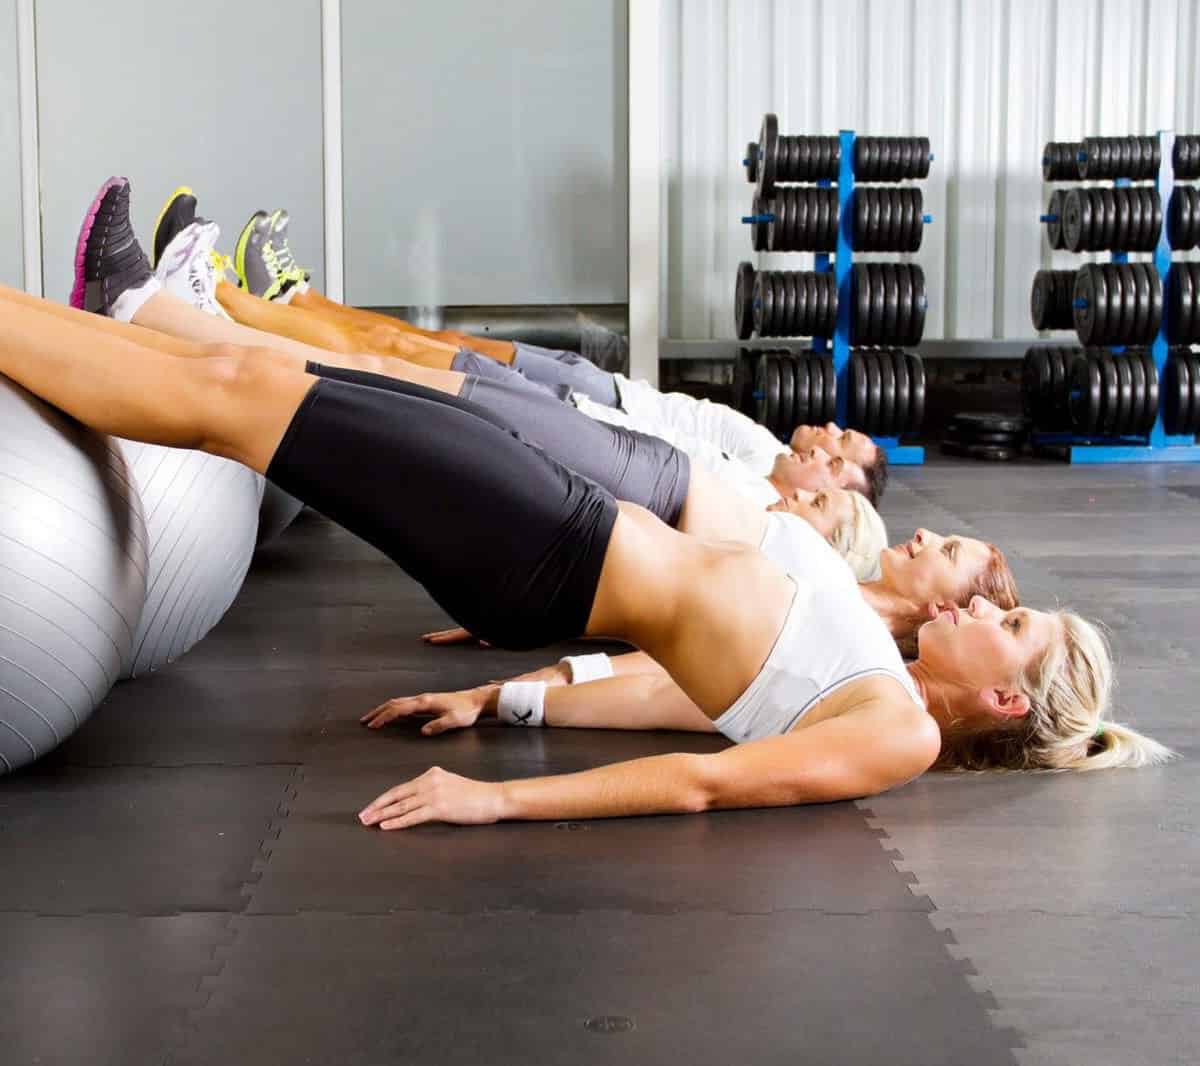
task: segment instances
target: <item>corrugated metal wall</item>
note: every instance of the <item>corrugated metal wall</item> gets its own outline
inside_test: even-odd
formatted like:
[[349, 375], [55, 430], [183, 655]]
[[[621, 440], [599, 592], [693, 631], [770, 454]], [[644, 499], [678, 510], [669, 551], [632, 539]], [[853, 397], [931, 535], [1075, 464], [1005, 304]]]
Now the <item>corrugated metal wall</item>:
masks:
[[[1052, 261], [1038, 221], [1048, 190], [1039, 177], [1043, 142], [1156, 131], [1200, 132], [1200, 0], [664, 0], [664, 198], [663, 296], [665, 336], [690, 339], [733, 336], [733, 284], [738, 261], [748, 258], [767, 268], [810, 269], [811, 256], [754, 254], [740, 217], [749, 212], [751, 192], [740, 163], [748, 140], [756, 139], [763, 112], [776, 111], [782, 133], [834, 133], [842, 127], [873, 135], [928, 135], [936, 158], [924, 189], [926, 209], [935, 217], [915, 258], [925, 269], [930, 297], [927, 338], [1018, 338], [1032, 336], [1028, 305], [1032, 273]], [[1054, 252], [1063, 267], [1080, 260]]]

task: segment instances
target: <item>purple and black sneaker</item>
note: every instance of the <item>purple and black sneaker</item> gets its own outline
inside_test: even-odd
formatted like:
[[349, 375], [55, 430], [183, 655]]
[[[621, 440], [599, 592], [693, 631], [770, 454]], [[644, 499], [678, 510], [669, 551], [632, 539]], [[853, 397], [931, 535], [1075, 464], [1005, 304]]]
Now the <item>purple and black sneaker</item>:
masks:
[[77, 243], [75, 262], [75, 280], [70, 300], [72, 307], [107, 315], [117, 299], [128, 290], [145, 284], [152, 276], [150, 264], [134, 233], [129, 216], [130, 185], [127, 178], [112, 177], [102, 186], [85, 216]]

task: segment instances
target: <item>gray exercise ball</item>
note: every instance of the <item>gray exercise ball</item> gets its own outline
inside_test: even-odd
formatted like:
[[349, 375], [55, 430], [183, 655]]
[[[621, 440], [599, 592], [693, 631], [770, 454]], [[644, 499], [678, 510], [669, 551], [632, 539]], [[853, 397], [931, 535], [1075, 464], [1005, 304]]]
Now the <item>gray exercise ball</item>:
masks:
[[260, 478], [246, 466], [201, 452], [120, 441], [141, 494], [149, 547], [146, 601], [134, 643], [134, 655], [127, 677], [137, 677], [176, 660], [198, 643], [225, 614], [240, 589], [252, 558], [257, 530]]
[[113, 440], [89, 430], [0, 376], [0, 773], [8, 772], [43, 755], [73, 733], [104, 698], [129, 662], [146, 593], [147, 537], [140, 501], [122, 452]]
[[264, 480], [264, 489], [259, 514], [257, 545], [261, 546], [273, 540], [284, 532], [300, 513], [304, 506], [303, 502], [288, 494], [268, 480]]

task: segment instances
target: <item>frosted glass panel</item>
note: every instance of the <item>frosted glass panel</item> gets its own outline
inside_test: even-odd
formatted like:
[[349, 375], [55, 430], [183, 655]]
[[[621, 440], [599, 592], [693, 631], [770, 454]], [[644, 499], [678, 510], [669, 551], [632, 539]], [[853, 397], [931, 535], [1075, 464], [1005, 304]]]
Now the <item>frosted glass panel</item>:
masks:
[[18, 77], [17, 68], [15, 0], [0, 0], [0, 145], [6, 146], [0, 154], [0, 283], [20, 288], [23, 284], [21, 241], [21, 207], [20, 184]]
[[47, 297], [65, 300], [71, 287], [74, 245], [83, 213], [103, 180], [116, 173], [132, 179], [134, 225], [147, 247], [161, 203], [178, 184], [195, 188], [201, 214], [221, 223], [223, 249], [231, 254], [239, 229], [254, 210], [284, 207], [292, 214], [292, 247], [321, 285], [324, 253], [320, 0], [293, 0], [285, 7], [232, 0], [108, 0], [96, 18], [90, 5], [64, 0], [42, 0], [36, 5], [45, 281]]
[[342, 7], [346, 293], [348, 302], [363, 305], [494, 305], [625, 302], [627, 289], [626, 0], [422, 0], [357, 0]]

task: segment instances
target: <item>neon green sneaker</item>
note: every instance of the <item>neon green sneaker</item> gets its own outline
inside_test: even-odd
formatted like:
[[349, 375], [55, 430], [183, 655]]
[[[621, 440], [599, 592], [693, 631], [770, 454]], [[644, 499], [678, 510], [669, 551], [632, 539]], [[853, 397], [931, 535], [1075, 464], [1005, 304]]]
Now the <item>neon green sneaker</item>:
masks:
[[244, 226], [235, 249], [234, 266], [242, 286], [253, 294], [272, 301], [297, 284], [307, 282], [309, 274], [298, 266], [288, 243], [287, 230], [290, 219], [287, 212], [281, 209], [269, 215], [262, 211], [257, 211]]

